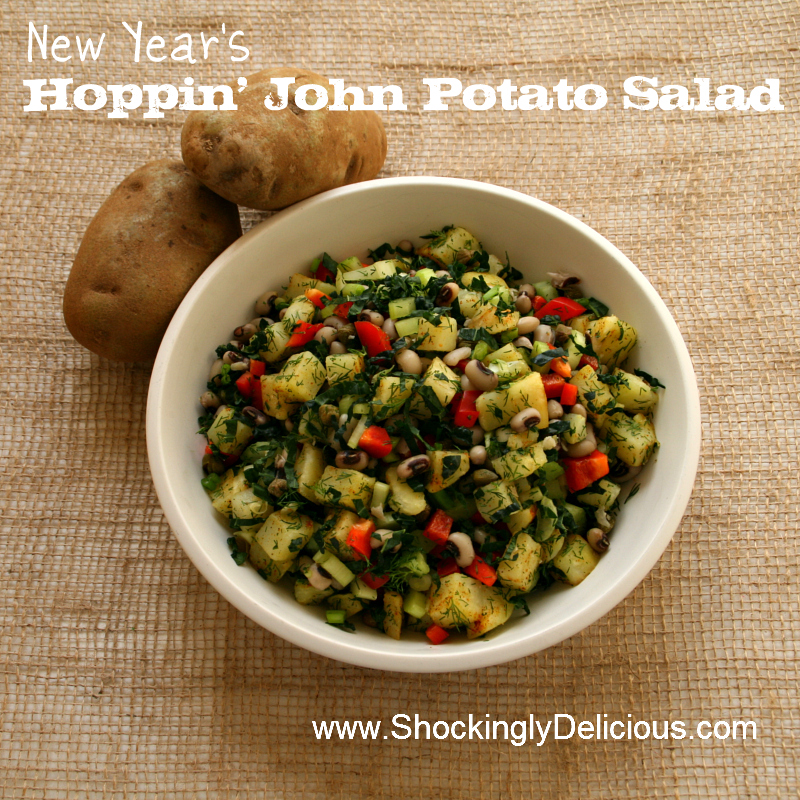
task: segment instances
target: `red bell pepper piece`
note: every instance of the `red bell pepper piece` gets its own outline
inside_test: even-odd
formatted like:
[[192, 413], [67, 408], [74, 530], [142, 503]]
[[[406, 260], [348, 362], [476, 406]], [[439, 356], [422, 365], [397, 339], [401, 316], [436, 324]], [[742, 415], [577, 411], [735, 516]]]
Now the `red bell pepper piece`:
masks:
[[480, 555], [476, 555], [472, 563], [464, 569], [465, 573], [475, 578], [487, 586], [491, 586], [497, 581], [497, 573], [495, 568], [486, 563]]
[[562, 390], [560, 401], [562, 405], [570, 406], [575, 404], [577, 402], [578, 390], [577, 386], [566, 383], [565, 384]]
[[318, 331], [323, 327], [323, 323], [313, 324], [302, 321], [296, 325], [288, 342], [287, 347], [291, 348], [303, 346], [312, 340]]
[[388, 335], [379, 327], [368, 321], [357, 321], [355, 324], [357, 335], [371, 357], [392, 349]]
[[447, 639], [450, 635], [448, 631], [434, 623], [426, 629], [426, 635], [432, 644], [436, 645], [441, 643]]
[[253, 390], [252, 372], [246, 371], [236, 380], [236, 386], [239, 392], [247, 399], [251, 398]]
[[423, 533], [425, 537], [437, 544], [444, 544], [447, 540], [452, 528], [454, 519], [440, 509], [437, 509], [428, 521]]
[[358, 442], [358, 447], [365, 451], [371, 456], [375, 458], [382, 458], [388, 455], [392, 450], [392, 445], [391, 438], [384, 428], [376, 425], [371, 425], [365, 430]]
[[454, 422], [456, 426], [470, 428], [474, 426], [478, 419], [478, 411], [476, 405], [476, 400], [483, 392], [476, 390], [470, 390], [457, 394], [452, 402], [454, 410]]
[[345, 539], [346, 544], [355, 552], [361, 555], [365, 560], [369, 560], [372, 550], [370, 541], [371, 535], [375, 529], [375, 524], [371, 519], [367, 520], [361, 519], [359, 522], [352, 526]]
[[380, 576], [376, 576], [364, 571], [359, 577], [369, 587], [376, 590], [380, 588], [390, 580], [390, 576], [386, 575]]
[[476, 511], [476, 512], [472, 514], [470, 518], [474, 525], [485, 525], [487, 521], [482, 515], [481, 513]]
[[597, 358], [583, 354], [585, 355], [582, 355], [578, 365], [579, 369], [587, 365], [592, 367], [595, 371], [599, 368], [599, 363]]
[[260, 377], [254, 377], [251, 381], [252, 394], [251, 399], [251, 404], [260, 411], [264, 411], [263, 397], [262, 390], [262, 386]]
[[[567, 378], [571, 377], [572, 371], [567, 361], [562, 357], [558, 357], [550, 360], [550, 368], [552, 372], [566, 379]], [[550, 349], [555, 349], [553, 345], [549, 345]]]
[[249, 370], [253, 376], [258, 377], [265, 375], [266, 363], [262, 361], [251, 359], [249, 366]]
[[[238, 455], [225, 456], [216, 456], [220, 458], [223, 464], [226, 468], [230, 467], [238, 461], [239, 457]], [[205, 451], [206, 454], [210, 455], [214, 455], [214, 452], [211, 447], [207, 445]]]
[[570, 298], [566, 297], [559, 297], [548, 302], [537, 311], [537, 315], [540, 319], [545, 316], [557, 316], [564, 322], [586, 312], [586, 308]]
[[559, 375], [553, 374], [545, 374], [541, 376], [546, 396], [549, 399], [556, 399], [560, 397], [565, 383], [564, 378]]
[[533, 310], [535, 313], [545, 306], [547, 302], [545, 298], [539, 295], [536, 295], [533, 300]]
[[457, 363], [457, 367], [463, 374], [465, 371], [465, 369], [468, 363], [469, 363], [469, 359], [463, 359]]
[[323, 264], [324, 263], [321, 259], [313, 274], [316, 279], [328, 283], [335, 281], [335, 274]]
[[343, 319], [348, 319], [349, 311], [353, 304], [353, 301], [348, 301], [337, 306], [334, 311], [335, 315]]
[[315, 288], [310, 288], [305, 290], [304, 294], [315, 306], [320, 309], [324, 308], [325, 304], [324, 300], [330, 299], [329, 296], [324, 293], [320, 290]]
[[564, 458], [561, 463], [564, 467], [567, 485], [570, 492], [580, 491], [609, 473], [609, 465], [607, 456], [598, 449], [587, 456], [579, 458]]
[[455, 558], [448, 558], [441, 561], [437, 568], [437, 574], [441, 577], [459, 572], [461, 571], [455, 560]]

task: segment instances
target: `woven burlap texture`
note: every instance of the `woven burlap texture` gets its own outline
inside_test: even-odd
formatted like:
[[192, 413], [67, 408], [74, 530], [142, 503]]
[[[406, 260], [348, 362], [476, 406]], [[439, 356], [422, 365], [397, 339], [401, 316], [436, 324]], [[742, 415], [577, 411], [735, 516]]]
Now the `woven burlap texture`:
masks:
[[[798, 796], [798, 704], [797, 501], [798, 291], [796, 279], [798, 190], [798, 4], [787, 2], [522, 3], [511, 0], [393, 3], [175, 0], [148, 4], [43, 0], [2, 10], [2, 267], [0, 274], [2, 549], [0, 668], [0, 794], [4, 798], [497, 798], [792, 798]], [[479, 179], [529, 193], [569, 211], [601, 232], [633, 259], [664, 298], [686, 337], [703, 395], [704, 452], [692, 501], [676, 537], [648, 578], [610, 614], [574, 638], [537, 655], [491, 669], [437, 676], [379, 674], [314, 656], [261, 630], [211, 590], [179, 548], [158, 506], [148, 469], [144, 429], [149, 366], [111, 364], [77, 346], [63, 326], [60, 297], [82, 233], [106, 195], [129, 171], [150, 159], [179, 154], [180, 111], [152, 122], [79, 112], [24, 114], [25, 78], [72, 77], [80, 83], [219, 82], [273, 64], [297, 64], [360, 85], [395, 83], [405, 87], [409, 112], [384, 114], [391, 147], [383, 176], [430, 174]], [[688, 721], [752, 719], [758, 723], [758, 741], [553, 741], [516, 747], [505, 741], [315, 741], [311, 719], [383, 719], [402, 713], [452, 721], [471, 713], [509, 720], [560, 713]], [[421, 111], [421, 78], [452, 75], [468, 83], [598, 83], [608, 88], [611, 102], [601, 112]], [[786, 110], [770, 114], [622, 110], [622, 81], [633, 74], [689, 85], [696, 75], [749, 87], [779, 77]], [[122, 22], [142, 20], [145, 36], [241, 30], [253, 54], [244, 69], [231, 63], [227, 47], [194, 65], [136, 63]], [[28, 21], [68, 36], [108, 33], [98, 63], [26, 61]], [[261, 217], [243, 211], [246, 228]]]

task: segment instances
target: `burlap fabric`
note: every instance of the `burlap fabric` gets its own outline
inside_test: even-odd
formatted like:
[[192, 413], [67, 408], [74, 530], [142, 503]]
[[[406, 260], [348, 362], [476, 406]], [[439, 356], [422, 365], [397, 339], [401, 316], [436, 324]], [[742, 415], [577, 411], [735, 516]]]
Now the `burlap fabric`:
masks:
[[[786, 798], [798, 797], [797, 433], [798, 358], [796, 261], [798, 192], [798, 5], [794, 2], [537, 4], [500, 0], [410, 3], [331, 2], [323, 5], [262, 2], [81, 3], [67, 0], [2, 8], [2, 327], [2, 581], [0, 795], [4, 798], [354, 798], [440, 797], [643, 798], [647, 797]], [[436, 174], [485, 180], [533, 194], [577, 215], [621, 247], [653, 282], [678, 320], [692, 353], [704, 401], [704, 453], [693, 499], [675, 540], [642, 586], [605, 618], [560, 646], [505, 666], [447, 676], [390, 675], [355, 668], [309, 654], [265, 632], [227, 604], [201, 578], [175, 542], [157, 504], [147, 466], [144, 427], [149, 365], [113, 365], [86, 352], [69, 337], [61, 317], [61, 294], [83, 230], [109, 191], [136, 165], [178, 152], [181, 113], [150, 123], [81, 113], [23, 114], [23, 78], [61, 76], [82, 83], [216, 81], [242, 74], [223, 50], [193, 66], [135, 64], [121, 22], [142, 19], [146, 35], [242, 29], [253, 54], [244, 73], [276, 63], [297, 64], [359, 84], [398, 83], [405, 88], [410, 111], [385, 115], [391, 147], [384, 175]], [[508, 742], [430, 741], [316, 742], [311, 719], [384, 719], [415, 712], [430, 720], [489, 714], [494, 718], [613, 715], [625, 719], [756, 720], [758, 741], [563, 741], [514, 747]], [[486, 83], [601, 83], [612, 99], [602, 112], [420, 112], [419, 80], [439, 75]], [[780, 77], [786, 111], [766, 114], [622, 111], [622, 80], [637, 73], [689, 85], [694, 76], [747, 86]], [[25, 63], [28, 20], [69, 36], [109, 33], [98, 63]], [[260, 217], [244, 211], [248, 228]]]

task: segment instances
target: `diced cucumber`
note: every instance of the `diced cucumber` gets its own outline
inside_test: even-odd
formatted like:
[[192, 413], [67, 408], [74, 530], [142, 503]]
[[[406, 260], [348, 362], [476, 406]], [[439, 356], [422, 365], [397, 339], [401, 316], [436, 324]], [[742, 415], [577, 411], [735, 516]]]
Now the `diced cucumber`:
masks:
[[556, 532], [555, 524], [557, 516], [557, 512], [555, 504], [552, 500], [544, 496], [540, 502], [536, 520], [536, 529], [534, 535], [535, 542], [543, 542], [553, 537]]
[[345, 414], [349, 412], [355, 402], [357, 401], [358, 397], [353, 395], [346, 395], [341, 397], [338, 404], [339, 414]]
[[504, 332], [500, 335], [500, 339], [503, 344], [507, 344], [512, 342], [519, 337], [519, 333], [516, 327]]
[[533, 285], [537, 295], [544, 297], [548, 301], [556, 299], [559, 295], [558, 290], [548, 281], [541, 282], [535, 283]]
[[551, 481], [557, 479], [563, 475], [565, 471], [563, 467], [557, 462], [553, 461], [545, 464], [539, 468], [537, 477], [543, 478], [546, 481]]
[[404, 599], [403, 608], [404, 612], [417, 619], [421, 618], [427, 613], [428, 601], [427, 595], [412, 589], [405, 595]]
[[544, 492], [545, 496], [553, 500], [564, 500], [567, 496], [567, 488], [565, 478], [563, 476], [547, 482], [544, 487]]
[[430, 568], [425, 557], [421, 552], [416, 552], [413, 557], [406, 562], [405, 566], [411, 574], [420, 577], [430, 572]]
[[360, 578], [355, 578], [350, 585], [350, 590], [355, 597], [362, 600], [373, 601], [377, 599], [378, 595], [377, 590], [369, 586]]
[[395, 325], [398, 336], [403, 337], [416, 335], [419, 327], [421, 317], [410, 317], [405, 319], [397, 320]]
[[358, 448], [358, 444], [368, 426], [365, 418], [361, 418], [358, 422], [347, 442], [347, 445], [350, 450], [354, 450]]
[[482, 361], [488, 356], [491, 348], [486, 342], [481, 341], [476, 344], [472, 354], [472, 358], [477, 360]]
[[368, 290], [368, 286], [362, 284], [348, 283], [342, 286], [341, 293], [346, 296], [359, 296]]
[[358, 415], [364, 416], [369, 414], [371, 410], [371, 405], [368, 403], [355, 403], [352, 407], [352, 413]]
[[583, 535], [587, 529], [587, 519], [585, 509], [567, 502], [565, 502], [564, 507], [570, 514], [576, 527], [576, 532]]
[[330, 552], [320, 551], [313, 556], [314, 561], [322, 568], [326, 570], [331, 576], [335, 580], [344, 587], [353, 581], [355, 576], [343, 562], [337, 557]]
[[343, 624], [346, 620], [346, 613], [344, 610], [330, 609], [326, 611], [326, 622], [330, 624]]
[[407, 297], [389, 301], [388, 308], [391, 319], [396, 320], [407, 317], [416, 310], [416, 300], [412, 297]]
[[526, 362], [522, 360], [511, 361], [500, 360], [491, 362], [487, 367], [497, 375], [499, 383], [504, 384], [511, 382], [530, 373], [530, 368]]
[[338, 263], [337, 268], [337, 272], [342, 273], [346, 273], [354, 270], [359, 269], [363, 266], [359, 258], [351, 256]]
[[389, 486], [385, 483], [378, 481], [377, 480], [373, 488], [373, 494], [371, 503], [371, 507], [379, 506], [383, 506], [388, 498], [389, 494]]
[[435, 270], [428, 268], [424, 268], [424, 269], [416, 271], [416, 278], [419, 279], [424, 288], [435, 274]]

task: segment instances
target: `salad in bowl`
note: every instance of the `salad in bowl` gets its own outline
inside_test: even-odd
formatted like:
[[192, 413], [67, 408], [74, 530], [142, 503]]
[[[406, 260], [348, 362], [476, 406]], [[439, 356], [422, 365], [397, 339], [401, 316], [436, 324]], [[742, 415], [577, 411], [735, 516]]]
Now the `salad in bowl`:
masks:
[[425, 235], [417, 248], [408, 240], [377, 246], [368, 259], [320, 257], [281, 288], [269, 289], [255, 301], [254, 317], [234, 330], [232, 339], [218, 346], [201, 403], [200, 432], [207, 438], [202, 485], [215, 509], [228, 520], [230, 553], [238, 565], [251, 565], [266, 581], [290, 583], [297, 603], [322, 607], [327, 623], [350, 630], [356, 618], [398, 640], [405, 632], [423, 634], [436, 645], [459, 631], [475, 639], [528, 611], [527, 597], [558, 582], [575, 587], [589, 576], [610, 544], [624, 495], [636, 492], [635, 478], [659, 447], [653, 420], [661, 383], [644, 371], [625, 367], [637, 340], [636, 330], [598, 299], [584, 295], [579, 274], [548, 273], [528, 284], [508, 260], [484, 250], [477, 237], [463, 227], [451, 226]]

